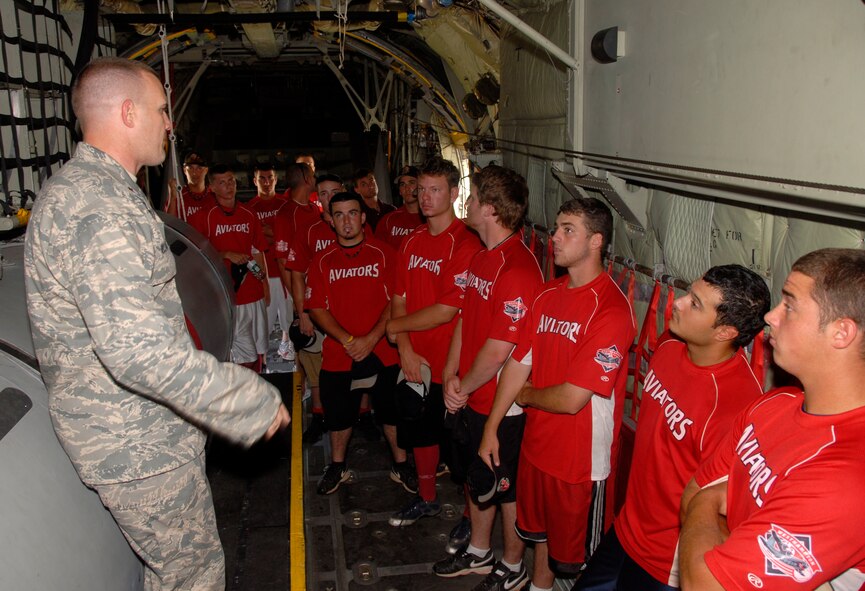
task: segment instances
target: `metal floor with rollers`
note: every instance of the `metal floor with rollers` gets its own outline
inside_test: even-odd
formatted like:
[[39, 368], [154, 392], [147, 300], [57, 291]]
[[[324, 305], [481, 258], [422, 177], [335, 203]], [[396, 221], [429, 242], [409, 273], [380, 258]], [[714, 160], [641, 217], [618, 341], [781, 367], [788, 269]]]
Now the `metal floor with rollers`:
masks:
[[[321, 496], [314, 491], [330, 452], [326, 435], [318, 444], [302, 447], [299, 439], [310, 415], [302, 402], [302, 385], [293, 381], [292, 364], [270, 361], [271, 371], [263, 376], [280, 388], [293, 416], [291, 428], [271, 441], [244, 451], [214, 438], [209, 446], [207, 460], [220, 534], [226, 555], [226, 591], [335, 591], [354, 590], [407, 591], [470, 590], [483, 578], [482, 574], [446, 579], [432, 575], [432, 564], [445, 556], [444, 548], [449, 532], [462, 515], [464, 500], [460, 488], [446, 475], [438, 479], [437, 485], [442, 511], [437, 517], [424, 518], [408, 528], [394, 528], [387, 523], [388, 517], [413, 497], [389, 478], [391, 459], [384, 440], [370, 441], [357, 431], [352, 438], [346, 463], [353, 474], [333, 495]], [[498, 520], [492, 542], [497, 556], [501, 557], [501, 532]], [[558, 581], [556, 589], [570, 589], [568, 582]], [[527, 549], [526, 560], [530, 567], [533, 552]]]

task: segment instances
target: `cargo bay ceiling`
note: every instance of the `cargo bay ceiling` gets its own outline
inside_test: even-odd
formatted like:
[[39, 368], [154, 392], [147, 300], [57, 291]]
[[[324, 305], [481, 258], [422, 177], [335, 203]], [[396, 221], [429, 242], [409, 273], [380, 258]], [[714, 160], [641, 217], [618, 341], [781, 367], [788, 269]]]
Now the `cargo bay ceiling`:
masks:
[[[247, 147], [256, 140], [264, 147], [303, 147], [324, 141], [322, 136], [345, 129], [349, 121], [365, 131], [394, 131], [389, 148], [392, 166], [417, 160], [421, 147], [435, 142], [443, 146], [493, 136], [497, 113], [499, 69], [499, 18], [474, 0], [441, 7], [440, 0], [376, 0], [367, 4], [338, 0], [309, 2], [261, 0], [208, 0], [193, 2], [103, 0], [96, 2], [66, 4], [65, 12], [75, 7], [84, 12], [84, 23], [102, 18], [113, 26], [117, 54], [144, 61], [161, 71], [164, 54], [168, 56], [179, 136], [194, 148], [193, 134], [206, 143]], [[223, 127], [221, 138], [213, 137], [213, 121], [227, 119], [235, 124]], [[197, 114], [187, 118], [189, 106]]]

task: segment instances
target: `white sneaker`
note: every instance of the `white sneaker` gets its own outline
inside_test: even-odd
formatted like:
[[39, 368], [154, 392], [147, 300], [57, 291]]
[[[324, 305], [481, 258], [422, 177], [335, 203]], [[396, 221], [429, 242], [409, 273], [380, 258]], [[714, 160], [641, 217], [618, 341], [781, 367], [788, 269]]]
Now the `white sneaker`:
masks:
[[288, 340], [286, 341], [281, 341], [278, 349], [278, 353], [281, 358], [286, 361], [295, 361], [295, 350], [292, 341]]

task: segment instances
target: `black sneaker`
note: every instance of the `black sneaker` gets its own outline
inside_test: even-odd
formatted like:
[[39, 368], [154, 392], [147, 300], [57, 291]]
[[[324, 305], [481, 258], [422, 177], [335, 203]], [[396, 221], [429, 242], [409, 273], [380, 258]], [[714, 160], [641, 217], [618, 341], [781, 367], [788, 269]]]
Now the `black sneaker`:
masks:
[[413, 469], [408, 462], [402, 462], [400, 463], [394, 463], [390, 473], [390, 479], [395, 482], [402, 485], [405, 490], [410, 493], [415, 494], [417, 493], [417, 478]]
[[474, 587], [472, 591], [516, 591], [522, 589], [529, 581], [527, 570], [524, 563], [518, 572], [513, 572], [500, 561], [495, 564], [489, 575], [480, 583]]
[[491, 548], [483, 557], [479, 557], [464, 550], [437, 562], [433, 566], [433, 572], [438, 576], [448, 578], [472, 574], [486, 574], [492, 571], [495, 558]]
[[449, 535], [449, 539], [445, 549], [448, 554], [454, 554], [466, 548], [469, 542], [471, 535], [471, 520], [467, 517], [463, 515], [457, 524], [451, 531]]
[[304, 445], [311, 445], [317, 443], [327, 431], [323, 415], [319, 414], [313, 414], [308, 426], [302, 437], [302, 441]]
[[320, 495], [328, 495], [336, 491], [342, 483], [349, 479], [350, 475], [344, 463], [339, 465], [331, 464], [327, 466], [323, 475], [319, 481], [316, 492]]
[[360, 415], [356, 424], [356, 428], [368, 442], [376, 442], [380, 440], [381, 434], [377, 426], [376, 426], [372, 412], [367, 412]]
[[407, 505], [402, 509], [393, 514], [389, 519], [389, 525], [399, 527], [411, 525], [422, 517], [439, 515], [441, 507], [437, 499], [430, 501], [424, 501], [421, 496], [417, 496]]

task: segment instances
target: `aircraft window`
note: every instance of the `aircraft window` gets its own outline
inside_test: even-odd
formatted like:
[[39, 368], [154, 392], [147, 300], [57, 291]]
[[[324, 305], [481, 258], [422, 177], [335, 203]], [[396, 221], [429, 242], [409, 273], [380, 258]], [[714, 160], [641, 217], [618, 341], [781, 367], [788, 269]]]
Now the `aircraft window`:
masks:
[[33, 406], [31, 399], [23, 392], [15, 388], [5, 388], [0, 393], [0, 441], [4, 438], [27, 413]]

